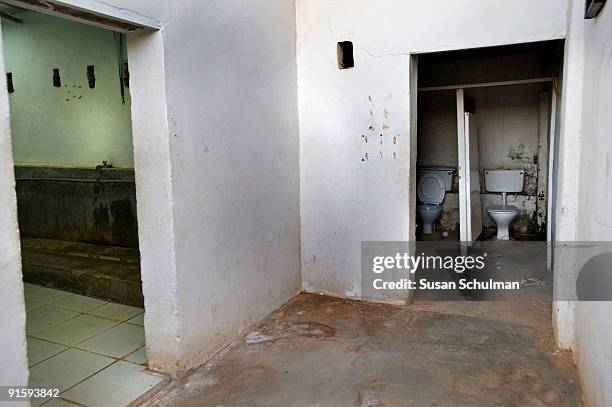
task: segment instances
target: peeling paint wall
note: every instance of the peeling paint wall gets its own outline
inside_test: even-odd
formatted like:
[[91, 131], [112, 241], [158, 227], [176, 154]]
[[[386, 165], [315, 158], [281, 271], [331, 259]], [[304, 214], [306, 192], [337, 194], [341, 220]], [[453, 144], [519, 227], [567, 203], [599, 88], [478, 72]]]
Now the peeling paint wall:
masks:
[[[116, 167], [133, 168], [133, 153], [131, 129], [129, 88], [125, 88], [125, 104], [122, 103], [119, 74], [118, 49], [113, 32], [56, 17], [28, 11], [14, 14], [23, 21], [20, 25], [8, 20], [2, 30], [5, 47], [4, 59], [6, 64], [5, 70], [12, 73], [14, 92], [9, 94], [14, 158], [17, 165], [59, 166], [68, 167], [93, 167], [106, 161]], [[88, 66], [92, 66], [95, 77], [95, 87], [91, 89], [88, 80]], [[54, 86], [53, 69], [57, 70], [60, 87]]]
[[[535, 2], [526, 0], [511, 2], [497, 0], [424, 2], [395, 0], [372, 1], [364, 0], [297, 0], [298, 88], [300, 139], [300, 195], [302, 250], [302, 279], [305, 290], [356, 298], [360, 297], [360, 242], [368, 240], [409, 240], [413, 238], [411, 206], [416, 188], [411, 180], [410, 147], [410, 95], [417, 91], [409, 85], [410, 54], [564, 38], [566, 31], [566, 2], [549, 0]], [[389, 134], [400, 134], [397, 159], [386, 160], [385, 151], [382, 159], [363, 162], [363, 135], [367, 133], [372, 120], [368, 107], [368, 97], [373, 96], [377, 102], [385, 95], [390, 95]], [[336, 44], [341, 41], [353, 41], [355, 68], [338, 70]], [[383, 125], [382, 117], [377, 115], [377, 125]]]

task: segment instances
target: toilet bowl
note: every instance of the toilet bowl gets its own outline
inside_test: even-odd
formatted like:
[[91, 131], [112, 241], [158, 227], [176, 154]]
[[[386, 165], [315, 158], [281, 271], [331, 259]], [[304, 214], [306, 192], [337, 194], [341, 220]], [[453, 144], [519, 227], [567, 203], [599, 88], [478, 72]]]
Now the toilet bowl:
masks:
[[494, 205], [487, 208], [487, 212], [496, 224], [497, 228], [497, 240], [510, 240], [509, 229], [510, 225], [517, 216], [519, 212], [518, 208], [512, 205]]
[[427, 171], [422, 173], [418, 183], [417, 191], [420, 203], [417, 206], [417, 212], [422, 222], [423, 227], [422, 232], [425, 234], [431, 234], [433, 231], [433, 224], [441, 216], [442, 210], [442, 203], [444, 199], [446, 190], [445, 180], [435, 171]]
[[502, 198], [502, 205], [493, 205], [487, 208], [487, 212], [491, 218], [496, 223], [497, 229], [497, 240], [510, 240], [510, 236], [509, 232], [512, 221], [516, 218], [519, 213], [519, 209], [515, 206], [507, 204], [507, 192], [515, 193], [522, 192], [524, 183], [524, 170], [484, 170], [485, 188], [488, 192], [501, 192]]
[[417, 207], [417, 212], [422, 220], [423, 226], [422, 232], [425, 234], [431, 234], [433, 231], [433, 224], [440, 216], [442, 212], [442, 206], [438, 204], [418, 204]]

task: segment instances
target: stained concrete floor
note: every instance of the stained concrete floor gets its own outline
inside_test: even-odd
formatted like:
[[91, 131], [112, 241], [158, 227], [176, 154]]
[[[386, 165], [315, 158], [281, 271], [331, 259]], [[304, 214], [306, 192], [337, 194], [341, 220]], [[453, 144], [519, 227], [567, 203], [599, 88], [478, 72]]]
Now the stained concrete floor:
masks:
[[21, 238], [22, 266], [24, 281], [35, 284], [122, 304], [139, 307], [144, 306], [140, 273], [139, 249], [97, 245], [80, 242], [73, 242], [50, 239], [30, 238]]
[[345, 300], [309, 294], [301, 294], [272, 314], [240, 340], [233, 344], [206, 365], [196, 370], [183, 380], [172, 384], [144, 405], [151, 406], [284, 406], [356, 406], [360, 407], [425, 406], [581, 406], [581, 394], [570, 354], [556, 350], [552, 334], [551, 307], [548, 301], [496, 302], [420, 302], [402, 307]]

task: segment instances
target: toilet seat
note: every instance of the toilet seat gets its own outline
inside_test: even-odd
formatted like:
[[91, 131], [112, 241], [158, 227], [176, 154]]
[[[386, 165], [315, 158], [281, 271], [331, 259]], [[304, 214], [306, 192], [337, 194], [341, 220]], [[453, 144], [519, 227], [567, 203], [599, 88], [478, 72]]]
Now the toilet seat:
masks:
[[420, 178], [418, 185], [418, 196], [420, 201], [424, 204], [429, 204], [438, 205], [442, 203], [444, 199], [446, 189], [444, 181], [440, 176], [434, 173], [427, 173]]
[[489, 207], [488, 206], [487, 211], [491, 213], [499, 213], [501, 214], [506, 213], [511, 214], [509, 213], [514, 213], [518, 214], [519, 213], [519, 209], [515, 206], [511, 205], [493, 205]]

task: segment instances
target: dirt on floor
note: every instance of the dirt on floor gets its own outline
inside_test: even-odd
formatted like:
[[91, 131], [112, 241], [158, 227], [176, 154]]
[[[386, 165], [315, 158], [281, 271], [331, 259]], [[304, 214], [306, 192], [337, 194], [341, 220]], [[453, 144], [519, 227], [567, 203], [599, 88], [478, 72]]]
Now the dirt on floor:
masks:
[[259, 325], [212, 360], [183, 379], [171, 384], [147, 402], [145, 406], [196, 406], [200, 407], [269, 406], [342, 406], [372, 407], [413, 406], [581, 406], [581, 395], [571, 354], [556, 350], [552, 333], [551, 304], [545, 301], [535, 302], [420, 302], [404, 306], [397, 306], [360, 302], [309, 294], [301, 294], [265, 319]]

